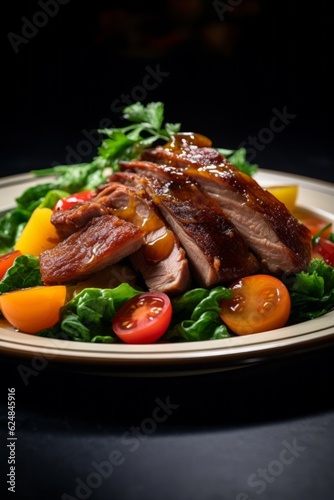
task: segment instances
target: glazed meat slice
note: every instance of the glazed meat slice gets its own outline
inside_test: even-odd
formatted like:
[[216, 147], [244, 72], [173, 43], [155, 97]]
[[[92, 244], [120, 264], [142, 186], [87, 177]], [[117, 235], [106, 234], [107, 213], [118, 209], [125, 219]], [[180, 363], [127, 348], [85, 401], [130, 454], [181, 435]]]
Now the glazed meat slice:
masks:
[[144, 236], [141, 230], [129, 222], [120, 219], [113, 215], [105, 215], [91, 219], [82, 229], [69, 236], [55, 247], [40, 253], [40, 267], [43, 282], [47, 285], [66, 284], [83, 280], [93, 273], [118, 262], [140, 248], [144, 241]]
[[135, 168], [138, 173], [143, 174], [143, 183], [167, 222], [178, 236], [190, 262], [195, 279], [202, 286], [208, 287], [222, 283], [227, 284], [243, 276], [255, 273], [259, 268], [259, 264], [256, 258], [249, 250], [245, 242], [237, 230], [229, 220], [222, 212], [217, 204], [192, 182], [187, 181], [182, 173], [169, 170], [164, 170], [152, 163], [139, 161], [121, 165], [123, 169], [128, 168]]
[[311, 258], [311, 236], [309, 230], [294, 217], [283, 204], [276, 199], [273, 195], [261, 187], [254, 179], [243, 173], [229, 162], [213, 148], [207, 147], [198, 147], [194, 144], [184, 147], [176, 152], [171, 149], [160, 147], [144, 152], [141, 158], [158, 163], [164, 168], [177, 168], [190, 178], [197, 182], [208, 195], [218, 203], [223, 211], [243, 236], [249, 246], [261, 261], [263, 271], [268, 271], [274, 274], [295, 273], [305, 269]]
[[75, 232], [81, 229], [90, 221], [94, 218], [99, 216], [106, 215], [109, 213], [108, 209], [99, 203], [87, 202], [67, 210], [60, 210], [53, 213], [51, 217], [51, 222], [55, 227], [60, 238], [63, 239]]
[[188, 262], [184, 250], [181, 246], [178, 238], [166, 225], [165, 221], [158, 215], [151, 200], [147, 196], [141, 184], [141, 179], [133, 176], [131, 178], [118, 173], [111, 178], [115, 181], [109, 183], [95, 198], [95, 202], [103, 204], [113, 213], [122, 219], [130, 221], [144, 233], [144, 244], [128, 258], [136, 271], [140, 272], [149, 290], [162, 291], [171, 295], [184, 292], [190, 287], [191, 279]]

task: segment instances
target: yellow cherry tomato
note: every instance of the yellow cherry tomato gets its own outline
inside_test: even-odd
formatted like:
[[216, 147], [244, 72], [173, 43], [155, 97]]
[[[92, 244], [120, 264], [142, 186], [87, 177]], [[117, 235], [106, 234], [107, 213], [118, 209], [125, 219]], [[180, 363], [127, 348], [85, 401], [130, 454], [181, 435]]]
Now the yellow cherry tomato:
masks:
[[298, 192], [298, 185], [283, 185], [281, 186], [273, 186], [265, 189], [272, 194], [287, 207], [287, 208], [291, 213], [295, 209]]
[[37, 256], [43, 251], [54, 247], [59, 242], [59, 238], [55, 228], [51, 221], [52, 210], [46, 207], [42, 208], [39, 207], [35, 209], [14, 246], [15, 250], [20, 250], [22, 254], [29, 254]]
[[35, 334], [44, 329], [50, 328], [56, 324], [59, 320], [60, 309], [64, 306], [66, 298], [66, 287], [62, 285], [57, 286], [40, 286], [12, 291], [4, 294], [0, 295], [0, 308], [5, 319], [16, 329], [24, 333]]

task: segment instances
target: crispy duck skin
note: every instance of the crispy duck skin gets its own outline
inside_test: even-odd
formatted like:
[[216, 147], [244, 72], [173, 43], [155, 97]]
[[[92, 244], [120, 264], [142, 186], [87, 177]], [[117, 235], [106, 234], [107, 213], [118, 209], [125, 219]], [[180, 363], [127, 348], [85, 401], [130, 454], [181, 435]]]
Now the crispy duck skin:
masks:
[[43, 283], [47, 285], [67, 284], [84, 280], [90, 275], [121, 260], [139, 249], [144, 242], [144, 235], [141, 230], [129, 222], [120, 219], [113, 215], [103, 215], [92, 219], [81, 229], [72, 234], [53, 248], [40, 253], [40, 266]]
[[311, 232], [291, 214], [283, 203], [279, 202], [273, 195], [264, 189], [251, 177], [243, 173], [233, 165], [217, 151], [210, 147], [199, 147], [194, 143], [186, 145], [183, 139], [181, 148], [180, 142], [149, 150], [143, 152], [141, 159], [150, 161], [160, 165], [163, 170], [176, 169], [194, 181], [213, 199], [218, 203], [222, 210], [240, 232], [249, 246], [258, 257], [261, 262], [263, 271], [278, 275], [283, 273], [290, 274], [305, 270], [311, 258]]
[[95, 217], [97, 217], [109, 214], [109, 210], [99, 203], [87, 202], [67, 210], [60, 210], [53, 213], [51, 217], [51, 222], [55, 227], [59, 236], [62, 240], [77, 231], [81, 229], [91, 220]]
[[190, 262], [195, 279], [201, 286], [208, 287], [218, 284], [228, 284], [241, 277], [257, 272], [260, 266], [256, 258], [249, 250], [243, 239], [228, 218], [224, 216], [218, 205], [193, 183], [188, 181], [180, 171], [162, 170], [160, 166], [146, 162], [135, 161], [121, 164], [122, 169], [133, 168], [142, 175], [142, 181], [146, 189], [170, 226], [177, 233]]
[[144, 190], [139, 176], [125, 177], [120, 173], [111, 177], [111, 181], [100, 191], [94, 199], [95, 203], [100, 203], [120, 218], [131, 222], [144, 233], [144, 244], [135, 252], [129, 258], [132, 265], [142, 276], [149, 290], [162, 291], [172, 296], [183, 292], [189, 288], [191, 283], [191, 277], [187, 258], [177, 236], [167, 227], [165, 222], [157, 213], [152, 202]]

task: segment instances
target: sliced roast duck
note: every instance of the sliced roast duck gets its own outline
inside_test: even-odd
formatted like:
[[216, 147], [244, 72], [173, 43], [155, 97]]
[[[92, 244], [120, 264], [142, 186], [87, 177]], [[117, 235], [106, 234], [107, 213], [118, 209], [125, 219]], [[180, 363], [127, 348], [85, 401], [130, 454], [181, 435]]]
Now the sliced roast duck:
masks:
[[219, 284], [228, 285], [240, 277], [264, 272], [278, 276], [289, 275], [305, 270], [311, 258], [311, 235], [308, 229], [279, 201], [253, 178], [242, 172], [214, 148], [209, 139], [198, 134], [177, 134], [165, 145], [145, 150], [137, 160], [120, 163], [119, 168], [97, 192], [94, 198], [79, 206], [54, 213], [51, 220], [62, 240], [56, 247], [41, 253], [40, 258], [42, 280], [47, 284], [73, 283], [84, 279], [98, 270], [126, 259], [141, 276], [148, 290], [160, 290], [173, 296], [195, 286], [210, 287]]

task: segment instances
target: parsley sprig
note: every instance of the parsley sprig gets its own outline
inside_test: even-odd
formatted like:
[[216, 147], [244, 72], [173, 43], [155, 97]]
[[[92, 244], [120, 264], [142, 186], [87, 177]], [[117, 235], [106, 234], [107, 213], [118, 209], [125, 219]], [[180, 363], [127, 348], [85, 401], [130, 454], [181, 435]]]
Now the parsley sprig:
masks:
[[164, 105], [160, 102], [153, 102], [145, 106], [138, 102], [125, 108], [122, 116], [132, 124], [122, 128], [109, 128], [101, 129], [98, 131], [106, 136], [98, 150], [99, 155], [97, 158], [105, 167], [110, 166], [114, 169], [118, 169], [118, 162], [122, 160], [131, 160], [139, 156], [142, 151], [151, 146], [159, 140], [167, 141], [176, 133], [180, 131], [181, 123], [164, 123]]

